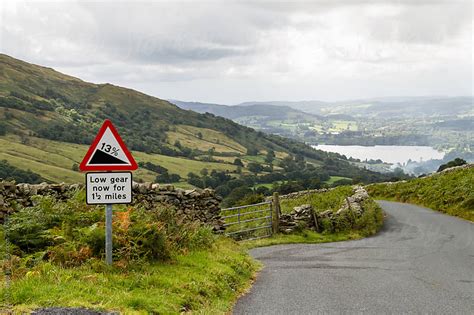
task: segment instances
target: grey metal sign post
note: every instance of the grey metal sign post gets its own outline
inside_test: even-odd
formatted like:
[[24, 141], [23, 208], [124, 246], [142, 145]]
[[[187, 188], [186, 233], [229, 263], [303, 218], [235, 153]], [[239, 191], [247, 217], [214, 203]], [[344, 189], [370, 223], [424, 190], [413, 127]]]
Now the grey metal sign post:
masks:
[[112, 204], [128, 204], [132, 202], [132, 174], [129, 172], [94, 172], [86, 174], [86, 203], [92, 205], [98, 205], [105, 204], [105, 241], [106, 263], [110, 265], [112, 262], [112, 254], [113, 242], [112, 233], [113, 211]]
[[106, 261], [107, 264], [110, 265], [112, 264], [112, 250], [113, 246], [112, 239], [112, 219], [113, 215], [112, 210], [112, 204], [106, 204], [106, 208], [105, 206], [106, 212], [106, 224], [105, 222], [106, 228], [106, 239], [105, 243]]
[[[113, 217], [112, 204], [127, 204], [132, 202], [132, 174], [129, 172], [111, 172], [114, 171], [132, 171], [138, 168], [137, 164], [110, 120], [105, 120], [97, 135], [83, 159], [79, 167], [81, 171], [94, 171], [94, 173], [86, 173], [86, 203], [94, 205], [105, 204], [106, 225], [105, 238], [106, 263], [111, 265], [113, 261], [112, 256], [112, 223]], [[95, 171], [107, 171], [100, 173]]]

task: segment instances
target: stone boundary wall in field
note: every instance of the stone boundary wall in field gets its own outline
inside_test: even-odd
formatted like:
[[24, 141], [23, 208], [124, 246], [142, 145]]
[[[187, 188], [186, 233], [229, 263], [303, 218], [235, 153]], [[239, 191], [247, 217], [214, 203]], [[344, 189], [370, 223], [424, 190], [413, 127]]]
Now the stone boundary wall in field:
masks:
[[[221, 198], [215, 194], [213, 190], [207, 189], [201, 190], [199, 189], [187, 190], [176, 188], [172, 185], [163, 185], [148, 183], [133, 183], [133, 201], [132, 205], [139, 205], [149, 209], [153, 208], [156, 203], [166, 203], [172, 205], [176, 208], [177, 214], [184, 216], [187, 221], [199, 221], [213, 227], [214, 231], [222, 231], [224, 222], [220, 218], [220, 205]], [[2, 223], [5, 213], [14, 212], [19, 206], [26, 207], [35, 205], [34, 195], [51, 196], [59, 201], [65, 201], [70, 198], [72, 194], [84, 188], [84, 184], [50, 184], [44, 183], [35, 185], [31, 184], [16, 184], [15, 182], [3, 181], [0, 178], [0, 221]]]
[[[291, 193], [284, 195], [280, 195], [279, 198], [282, 199], [293, 199], [298, 198], [303, 196], [312, 194], [317, 193], [323, 193], [331, 190], [335, 188], [330, 188], [328, 189], [324, 188], [322, 189], [317, 189], [300, 191]], [[266, 201], [271, 201], [272, 199], [272, 197], [271, 196], [266, 198]]]
[[[298, 229], [312, 229], [319, 232], [323, 230], [321, 223], [324, 220], [329, 220], [333, 226], [338, 223], [339, 219], [344, 216], [354, 218], [360, 217], [364, 212], [364, 208], [361, 206], [362, 202], [369, 198], [367, 191], [361, 186], [354, 187], [352, 196], [346, 198], [341, 208], [336, 211], [330, 210], [326, 210], [321, 212], [315, 211], [311, 205], [305, 204], [296, 207], [288, 214], [280, 214], [279, 231], [285, 233], [290, 233]], [[325, 192], [328, 190], [315, 190], [311, 193], [318, 193]], [[298, 193], [291, 194], [297, 198], [299, 196]]]

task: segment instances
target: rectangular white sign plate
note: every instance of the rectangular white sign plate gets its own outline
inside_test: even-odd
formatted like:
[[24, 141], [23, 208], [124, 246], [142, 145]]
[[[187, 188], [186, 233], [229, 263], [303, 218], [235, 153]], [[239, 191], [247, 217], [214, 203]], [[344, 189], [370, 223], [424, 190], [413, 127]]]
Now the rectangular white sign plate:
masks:
[[131, 172], [94, 172], [86, 174], [86, 203], [91, 205], [98, 204], [127, 204], [132, 202], [132, 176]]

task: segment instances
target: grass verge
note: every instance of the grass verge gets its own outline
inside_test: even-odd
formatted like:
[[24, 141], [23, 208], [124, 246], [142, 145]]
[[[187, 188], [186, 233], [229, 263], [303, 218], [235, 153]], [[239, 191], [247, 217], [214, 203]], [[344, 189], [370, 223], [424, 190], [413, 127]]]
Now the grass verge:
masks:
[[241, 242], [243, 247], [249, 249], [268, 246], [284, 244], [310, 243], [312, 244], [343, 241], [358, 239], [362, 237], [360, 234], [354, 231], [349, 231], [337, 233], [329, 234], [316, 233], [316, 232], [309, 230], [305, 230], [300, 232], [292, 234], [284, 234], [280, 233], [268, 238], [264, 238], [255, 240]]
[[27, 312], [39, 307], [61, 306], [78, 307], [85, 307], [98, 310], [114, 310], [126, 314], [145, 314], [154, 313], [165, 314], [185, 312], [192, 312], [210, 314], [221, 314], [229, 312], [235, 301], [250, 285], [252, 279], [260, 265], [249, 257], [245, 248], [232, 241], [222, 237], [209, 249], [189, 252], [188, 254], [179, 255], [169, 262], [132, 265], [126, 270], [118, 266], [108, 267], [97, 260], [75, 268], [64, 268], [48, 263], [38, 265], [31, 269], [21, 278], [13, 281], [7, 293], [5, 286], [0, 290], [1, 300], [4, 310], [8, 304], [13, 313]]
[[419, 178], [404, 182], [376, 184], [370, 185], [366, 187], [369, 194], [374, 198], [411, 203], [420, 205], [474, 222], [474, 167], [457, 169], [423, 178]]
[[383, 227], [383, 210], [372, 200], [367, 200], [362, 205], [365, 211], [363, 215], [356, 219], [352, 229], [341, 231], [334, 233], [319, 233], [309, 230], [304, 230], [300, 232], [291, 234], [276, 234], [271, 237], [248, 241], [241, 242], [242, 246], [248, 249], [259, 247], [283, 244], [304, 243], [320, 243], [335, 242], [359, 239], [374, 235]]

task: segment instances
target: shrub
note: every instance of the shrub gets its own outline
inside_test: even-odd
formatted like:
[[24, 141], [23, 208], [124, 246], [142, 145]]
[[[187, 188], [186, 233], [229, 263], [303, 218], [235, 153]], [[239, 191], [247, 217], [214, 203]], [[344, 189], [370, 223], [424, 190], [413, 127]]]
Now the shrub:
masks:
[[262, 202], [265, 200], [265, 196], [262, 194], [251, 193], [246, 195], [236, 204], [238, 206], [256, 204]]
[[438, 168], [437, 172], [440, 172], [448, 168], [455, 167], [455, 166], [459, 166], [467, 164], [468, 163], [464, 160], [460, 158], [455, 158], [454, 160], [447, 162], [449, 163], [443, 164]]
[[355, 220], [354, 227], [357, 230], [364, 236], [373, 235], [381, 229], [383, 225], [383, 210], [372, 200], [370, 199], [363, 202], [362, 206], [365, 210], [361, 217], [360, 217]]
[[[39, 183], [45, 180], [41, 176], [29, 170], [23, 170], [11, 165], [5, 160], [0, 160], [0, 178], [11, 180], [15, 180], [16, 182], [27, 183], [33, 183], [31, 184]], [[0, 134], [1, 136], [1, 131]]]
[[[100, 206], [86, 206], [84, 200], [84, 192], [80, 191], [66, 202], [58, 202], [50, 197], [41, 197], [37, 199], [38, 204], [33, 207], [21, 208], [10, 216], [9, 223], [6, 227], [6, 236], [14, 247], [14, 253], [29, 264], [34, 265], [43, 260], [48, 260], [52, 263], [67, 267], [80, 265], [93, 258], [99, 259], [104, 257], [105, 239], [104, 209]], [[115, 260], [119, 260], [122, 265], [132, 261], [144, 260], [149, 261], [161, 261], [170, 259], [176, 254], [212, 246], [215, 239], [210, 228], [201, 226], [200, 222], [186, 222], [183, 217], [177, 216], [175, 209], [169, 205], [159, 204], [153, 209], [149, 210], [139, 207], [122, 208], [114, 212], [113, 229], [113, 255]]]

